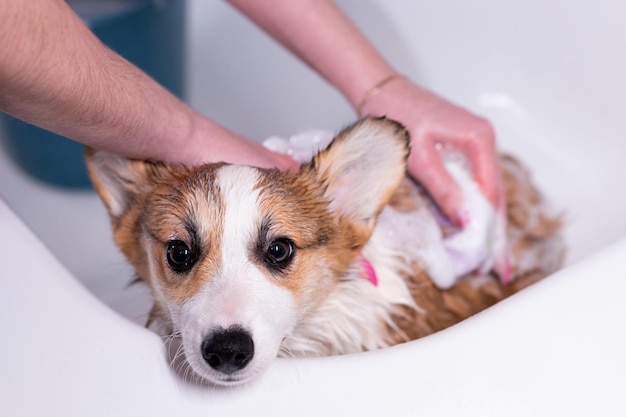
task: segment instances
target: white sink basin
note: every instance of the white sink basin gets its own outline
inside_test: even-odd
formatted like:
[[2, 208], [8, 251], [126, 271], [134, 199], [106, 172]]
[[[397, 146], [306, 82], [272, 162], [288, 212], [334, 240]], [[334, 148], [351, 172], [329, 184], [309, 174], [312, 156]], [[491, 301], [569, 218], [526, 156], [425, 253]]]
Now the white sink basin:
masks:
[[[473, 318], [436, 335], [390, 349], [353, 356], [312, 360], [278, 360], [260, 380], [242, 388], [223, 390], [194, 386], [179, 378], [170, 368], [162, 339], [141, 327], [150, 302], [141, 287], [125, 288], [133, 274], [112, 244], [106, 213], [93, 192], [71, 192], [40, 185], [25, 176], [0, 153], [0, 331], [4, 338], [0, 350], [0, 415], [30, 416], [49, 415], [74, 416], [237, 415], [485, 416], [626, 415], [626, 335], [622, 327], [626, 319], [626, 239], [625, 163], [626, 53], [625, 3], [616, 1], [474, 1], [406, 2], [401, 0], [354, 2], [339, 2], [402, 72], [457, 102], [493, 120], [502, 148], [523, 158], [554, 205], [566, 212], [570, 267]], [[259, 140], [276, 133], [284, 136], [310, 128], [339, 129], [354, 117], [336, 93], [259, 33], [224, 3], [189, 0], [190, 99], [193, 106], [234, 129]]]

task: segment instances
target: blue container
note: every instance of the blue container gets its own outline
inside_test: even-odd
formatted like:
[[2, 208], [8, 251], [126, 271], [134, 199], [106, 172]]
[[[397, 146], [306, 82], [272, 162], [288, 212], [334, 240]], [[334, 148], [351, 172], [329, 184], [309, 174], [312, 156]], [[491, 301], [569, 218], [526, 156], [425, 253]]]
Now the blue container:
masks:
[[[68, 4], [76, 11], [95, 34], [107, 45], [143, 70], [176, 95], [183, 98], [184, 90], [184, 45], [185, 0], [68, 0]], [[83, 159], [83, 145], [23, 122], [3, 113], [2, 124], [4, 128], [4, 144], [8, 153], [26, 172], [39, 179], [48, 183], [68, 188], [85, 188], [90, 186]]]

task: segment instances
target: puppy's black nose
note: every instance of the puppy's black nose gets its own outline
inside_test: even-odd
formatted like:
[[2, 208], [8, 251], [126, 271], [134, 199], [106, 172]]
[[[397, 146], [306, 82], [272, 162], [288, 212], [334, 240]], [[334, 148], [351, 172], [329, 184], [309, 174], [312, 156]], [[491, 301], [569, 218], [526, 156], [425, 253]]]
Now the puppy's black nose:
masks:
[[251, 335], [240, 327], [236, 326], [225, 329], [220, 328], [206, 336], [202, 343], [202, 353], [205, 360], [212, 368], [225, 374], [229, 374], [242, 369], [250, 362], [254, 355], [254, 344]]

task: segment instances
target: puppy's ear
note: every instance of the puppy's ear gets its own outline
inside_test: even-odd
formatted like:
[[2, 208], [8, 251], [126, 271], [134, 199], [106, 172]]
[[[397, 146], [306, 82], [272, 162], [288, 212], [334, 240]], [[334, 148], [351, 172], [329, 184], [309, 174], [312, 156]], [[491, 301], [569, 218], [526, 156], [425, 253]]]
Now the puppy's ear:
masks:
[[157, 177], [162, 176], [162, 172], [167, 171], [167, 167], [161, 164], [129, 159], [107, 151], [85, 147], [85, 161], [90, 178], [94, 186], [104, 203], [110, 215], [114, 218], [118, 218], [142, 195], [150, 189], [152, 184], [157, 183]]
[[387, 203], [405, 175], [407, 158], [409, 151], [409, 136], [407, 130], [397, 122], [383, 118], [365, 118], [348, 127], [338, 134], [328, 148], [317, 155], [307, 168], [313, 169], [321, 182], [326, 186], [325, 195], [330, 202], [330, 210], [354, 223], [366, 226], [371, 230], [374, 226], [378, 214]]

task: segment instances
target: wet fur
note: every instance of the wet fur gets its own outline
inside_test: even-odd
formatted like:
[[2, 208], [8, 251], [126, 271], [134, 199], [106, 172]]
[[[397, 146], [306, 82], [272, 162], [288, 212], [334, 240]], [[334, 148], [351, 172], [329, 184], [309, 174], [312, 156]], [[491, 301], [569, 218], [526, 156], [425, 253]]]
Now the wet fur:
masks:
[[[199, 294], [218, 287], [212, 281], [226, 280], [224, 269], [239, 271], [236, 266], [224, 266], [229, 260], [222, 259], [226, 212], [226, 203], [246, 198], [246, 194], [237, 195], [236, 184], [256, 178], [253, 188], [260, 218], [251, 228], [248, 243], [240, 251], [246, 255], [246, 271], [252, 271], [259, 286], [290, 300], [281, 312], [289, 317], [274, 326], [285, 331], [268, 357], [281, 353], [290, 356], [317, 356], [347, 353], [379, 348], [422, 337], [455, 324], [542, 278], [559, 267], [563, 254], [559, 219], [545, 212], [543, 201], [524, 168], [510, 156], [501, 158], [508, 203], [508, 237], [511, 244], [514, 282], [504, 287], [495, 276], [467, 277], [448, 290], [442, 290], [433, 285], [421, 263], [413, 256], [392, 248], [377, 221], [383, 210], [412, 214], [425, 209], [426, 202], [412, 182], [405, 177], [405, 165], [408, 152], [408, 134], [399, 124], [383, 118], [366, 118], [342, 131], [328, 148], [294, 174], [276, 171], [211, 164], [192, 168], [129, 160], [101, 151], [86, 149], [86, 160], [93, 183], [109, 211], [115, 242], [134, 267], [139, 278], [151, 288], [155, 303], [149, 321], [159, 324], [163, 332], [181, 331], [177, 326], [183, 306], [191, 300], [200, 304]], [[184, 276], [171, 272], [164, 261], [164, 244], [173, 237], [189, 242], [200, 256], [192, 271]], [[263, 253], [268, 241], [278, 236], [289, 236], [296, 245], [296, 256], [284, 271], [271, 270], [264, 262]], [[376, 287], [362, 277], [359, 260], [364, 254], [374, 266], [381, 283]], [[202, 363], [192, 362], [192, 367], [209, 380], [215, 376], [204, 373]], [[224, 182], [233, 183], [234, 191], [223, 190]], [[238, 316], [238, 311], [232, 311], [223, 322]], [[202, 318], [201, 323], [210, 323], [212, 318]], [[237, 178], [226, 181], [226, 174]], [[273, 298], [263, 303], [277, 303]]]

